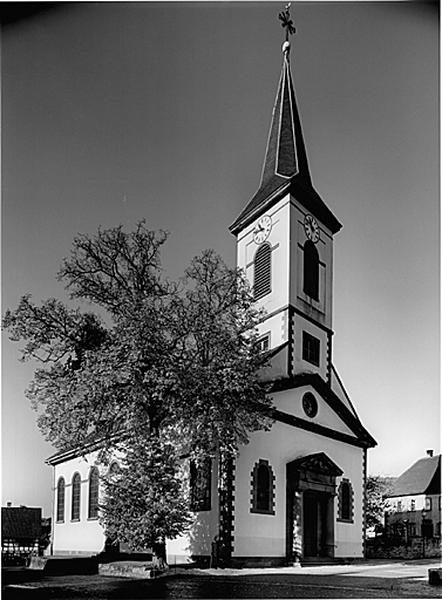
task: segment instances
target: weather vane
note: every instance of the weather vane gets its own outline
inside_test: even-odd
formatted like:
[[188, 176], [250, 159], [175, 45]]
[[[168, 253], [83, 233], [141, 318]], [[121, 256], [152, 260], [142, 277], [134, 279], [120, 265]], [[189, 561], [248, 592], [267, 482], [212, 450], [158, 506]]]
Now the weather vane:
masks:
[[281, 22], [281, 26], [286, 29], [286, 33], [285, 42], [283, 46], [283, 51], [288, 52], [290, 46], [289, 43], [289, 35], [295, 34], [296, 30], [294, 26], [293, 21], [290, 17], [290, 11], [291, 1], [285, 7], [285, 11], [279, 13], [278, 17]]

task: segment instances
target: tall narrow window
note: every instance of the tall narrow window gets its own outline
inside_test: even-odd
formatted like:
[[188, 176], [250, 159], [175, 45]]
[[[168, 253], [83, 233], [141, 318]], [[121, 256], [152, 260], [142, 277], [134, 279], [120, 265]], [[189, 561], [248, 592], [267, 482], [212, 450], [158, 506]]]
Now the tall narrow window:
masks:
[[93, 519], [98, 517], [98, 508], [99, 486], [99, 475], [98, 468], [94, 467], [90, 470], [89, 479], [89, 490], [88, 513], [88, 518]]
[[202, 511], [211, 510], [211, 492], [212, 470], [212, 461], [209, 457], [196, 462], [192, 460], [190, 463], [190, 505], [192, 511]]
[[307, 240], [304, 245], [303, 283], [303, 292], [315, 300], [319, 300], [319, 254], [314, 244], [311, 240]]
[[339, 507], [338, 514], [338, 520], [348, 522], [353, 522], [353, 490], [350, 481], [347, 479], [343, 479], [339, 487], [338, 496]]
[[252, 499], [251, 512], [266, 514], [274, 514], [274, 477], [272, 469], [267, 460], [260, 459], [255, 465], [251, 475], [252, 493]]
[[266, 243], [260, 246], [255, 254], [254, 263], [254, 288], [253, 286], [254, 299], [257, 300], [263, 297], [271, 292], [271, 250], [270, 245]]
[[71, 514], [71, 520], [76, 521], [80, 520], [80, 508], [81, 486], [81, 479], [79, 473], [75, 473], [72, 479], [72, 491]]
[[58, 479], [57, 488], [57, 517], [56, 515], [57, 522], [64, 522], [65, 497], [65, 481], [63, 477]]

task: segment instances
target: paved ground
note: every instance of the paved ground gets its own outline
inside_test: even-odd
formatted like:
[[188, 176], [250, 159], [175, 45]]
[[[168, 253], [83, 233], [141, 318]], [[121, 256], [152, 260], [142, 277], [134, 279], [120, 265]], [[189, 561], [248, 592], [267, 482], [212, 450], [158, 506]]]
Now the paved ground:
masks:
[[171, 572], [168, 577], [152, 581], [105, 577], [97, 575], [77, 575], [44, 577], [43, 579], [3, 586], [3, 600], [38, 600], [42, 599], [67, 600], [136, 599], [247, 598], [442, 598], [442, 588], [428, 585], [428, 568], [440, 565], [434, 561], [427, 561], [391, 562], [372, 561], [356, 566], [346, 566], [268, 569], [218, 570]]

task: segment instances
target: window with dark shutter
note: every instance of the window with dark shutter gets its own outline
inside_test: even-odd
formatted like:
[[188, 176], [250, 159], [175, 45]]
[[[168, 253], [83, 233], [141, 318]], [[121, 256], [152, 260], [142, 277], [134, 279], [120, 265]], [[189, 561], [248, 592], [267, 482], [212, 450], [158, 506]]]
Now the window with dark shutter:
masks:
[[353, 491], [351, 483], [348, 479], [343, 479], [340, 484], [338, 492], [338, 520], [346, 522], [353, 522]]
[[257, 300], [263, 297], [271, 292], [271, 249], [269, 244], [264, 244], [259, 247], [255, 255], [254, 262], [254, 288], [253, 286], [254, 299]]
[[274, 476], [272, 468], [267, 460], [260, 459], [254, 466], [251, 476], [251, 513], [257, 513], [274, 515]]
[[80, 520], [80, 508], [81, 486], [81, 479], [79, 473], [75, 473], [72, 479], [72, 491], [71, 514], [71, 520], [76, 521]]
[[65, 497], [65, 481], [63, 477], [58, 479], [57, 488], [57, 522], [64, 522]]
[[304, 245], [303, 283], [303, 292], [315, 300], [319, 301], [319, 254], [314, 244], [311, 240], [307, 240]]

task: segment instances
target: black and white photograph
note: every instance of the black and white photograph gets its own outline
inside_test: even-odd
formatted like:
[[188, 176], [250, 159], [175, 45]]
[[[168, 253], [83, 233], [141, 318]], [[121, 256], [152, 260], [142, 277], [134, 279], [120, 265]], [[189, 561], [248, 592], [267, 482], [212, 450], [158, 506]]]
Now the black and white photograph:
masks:
[[2, 596], [7, 600], [37, 599], [370, 598], [441, 598], [440, 205], [439, 3], [432, 1], [277, 1], [5, 2], [1, 4], [2, 332]]

